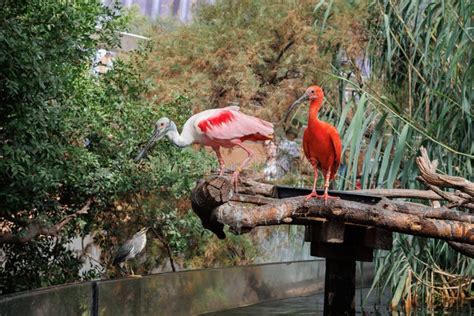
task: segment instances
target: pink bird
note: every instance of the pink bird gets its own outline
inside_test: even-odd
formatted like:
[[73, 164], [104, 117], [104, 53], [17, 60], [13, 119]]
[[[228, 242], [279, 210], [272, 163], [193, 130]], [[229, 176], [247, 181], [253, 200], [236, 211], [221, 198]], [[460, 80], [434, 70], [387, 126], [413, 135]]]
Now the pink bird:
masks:
[[272, 140], [274, 131], [272, 123], [245, 114], [240, 111], [238, 106], [228, 106], [230, 107], [206, 110], [190, 117], [185, 123], [181, 134], [179, 134], [175, 123], [166, 117], [162, 117], [156, 122], [154, 131], [152, 136], [146, 145], [140, 152], [135, 159], [137, 161], [143, 158], [147, 151], [153, 146], [155, 142], [166, 136], [172, 142], [179, 147], [185, 147], [195, 143], [211, 147], [216, 152], [220, 167], [220, 175], [222, 176], [224, 172], [225, 164], [220, 151], [220, 147], [228, 148], [239, 147], [246, 151], [247, 156], [233, 174], [231, 182], [236, 190], [240, 172], [248, 165], [253, 156], [253, 152], [242, 143], [245, 141], [259, 141]]

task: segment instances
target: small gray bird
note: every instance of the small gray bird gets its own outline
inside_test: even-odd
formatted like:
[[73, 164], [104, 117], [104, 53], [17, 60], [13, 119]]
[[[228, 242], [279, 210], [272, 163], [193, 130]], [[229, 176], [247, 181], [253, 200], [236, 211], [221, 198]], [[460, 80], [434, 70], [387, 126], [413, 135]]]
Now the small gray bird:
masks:
[[[134, 234], [132, 238], [128, 240], [120, 247], [115, 256], [113, 260], [113, 265], [118, 265], [123, 262], [125, 262], [136, 257], [140, 253], [142, 252], [145, 247], [147, 239], [146, 238], [146, 233], [149, 228], [147, 227], [142, 227], [138, 232]], [[134, 275], [133, 270], [131, 269], [132, 275]]]

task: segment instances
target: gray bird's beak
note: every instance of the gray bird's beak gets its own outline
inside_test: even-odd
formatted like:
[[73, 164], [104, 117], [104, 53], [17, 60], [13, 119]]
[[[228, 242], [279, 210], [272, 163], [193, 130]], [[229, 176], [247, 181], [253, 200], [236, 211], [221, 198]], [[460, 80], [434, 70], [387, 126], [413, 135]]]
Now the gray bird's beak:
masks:
[[134, 160], [137, 161], [141, 160], [155, 143], [164, 137], [166, 133], [166, 129], [159, 130], [158, 128], [155, 128], [153, 134], [146, 145], [141, 150]]
[[310, 99], [306, 93], [298, 99], [292, 104], [290, 106], [287, 110], [284, 119], [284, 123], [286, 123], [291, 113], [297, 106], [306, 101]]

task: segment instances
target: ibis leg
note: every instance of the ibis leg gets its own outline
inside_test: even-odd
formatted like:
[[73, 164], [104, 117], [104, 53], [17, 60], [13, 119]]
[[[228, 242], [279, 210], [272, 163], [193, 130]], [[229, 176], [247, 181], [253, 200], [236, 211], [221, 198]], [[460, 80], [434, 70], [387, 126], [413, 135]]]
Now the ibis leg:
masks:
[[355, 315], [355, 280], [356, 266], [355, 261], [351, 260], [331, 259], [326, 257], [325, 287], [324, 308], [324, 316]]
[[316, 192], [316, 188], [318, 177], [318, 172], [317, 165], [318, 167], [318, 162], [314, 160], [312, 160], [311, 163], [313, 167], [314, 173], [314, 178], [312, 192], [308, 195], [306, 197], [307, 200], [312, 198], [315, 197], [319, 197], [319, 196]]
[[327, 200], [330, 199], [336, 199], [339, 197], [335, 197], [328, 194], [329, 185], [331, 172], [331, 168], [329, 168], [325, 176], [324, 193], [322, 196], [318, 196], [318, 198], [321, 198], [325, 200], [325, 203], [327, 203]]

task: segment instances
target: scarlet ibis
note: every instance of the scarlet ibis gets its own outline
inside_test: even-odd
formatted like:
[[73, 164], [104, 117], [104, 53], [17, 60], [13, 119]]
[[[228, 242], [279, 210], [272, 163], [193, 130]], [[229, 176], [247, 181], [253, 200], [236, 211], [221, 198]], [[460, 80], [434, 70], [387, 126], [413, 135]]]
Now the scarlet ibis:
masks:
[[157, 141], [166, 136], [172, 142], [179, 147], [185, 147], [195, 143], [209, 146], [216, 152], [220, 167], [220, 175], [223, 175], [225, 164], [220, 151], [220, 147], [228, 148], [239, 147], [246, 151], [247, 156], [233, 174], [231, 181], [235, 191], [236, 189], [240, 172], [248, 165], [253, 156], [253, 151], [243, 144], [244, 141], [263, 141], [273, 139], [273, 124], [258, 118], [244, 114], [240, 111], [238, 106], [231, 106], [223, 108], [206, 110], [190, 117], [185, 123], [181, 134], [178, 133], [175, 123], [168, 118], [162, 117], [156, 122], [154, 131], [152, 136], [146, 145], [140, 152], [134, 160], [139, 161], [153, 145]]
[[[306, 198], [309, 199], [314, 197], [324, 199], [326, 203], [328, 198], [336, 198], [328, 194], [329, 181], [334, 179], [337, 173], [341, 160], [342, 145], [340, 137], [335, 127], [326, 122], [319, 120], [318, 113], [323, 102], [324, 96], [323, 90], [318, 86], [310, 86], [306, 91], [304, 95], [297, 100], [289, 107], [285, 117], [285, 122], [289, 115], [294, 108], [305, 101], [310, 99], [310, 106], [308, 118], [308, 127], [305, 129], [303, 139], [303, 147], [305, 155], [312, 165], [314, 170], [314, 181], [312, 191]], [[318, 175], [318, 170], [320, 168], [325, 178], [324, 189], [324, 194], [319, 196], [316, 192], [316, 186]]]

